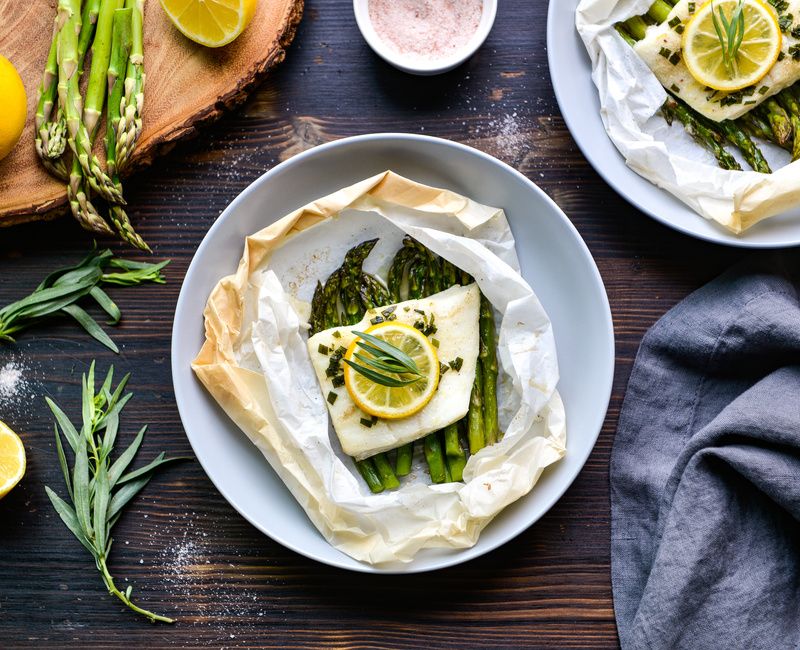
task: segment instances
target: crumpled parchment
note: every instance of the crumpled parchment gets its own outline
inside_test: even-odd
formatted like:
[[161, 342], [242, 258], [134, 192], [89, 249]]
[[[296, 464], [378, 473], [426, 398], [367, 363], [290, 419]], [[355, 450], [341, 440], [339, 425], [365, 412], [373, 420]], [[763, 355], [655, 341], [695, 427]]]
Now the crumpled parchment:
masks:
[[[310, 203], [246, 239], [243, 257], [235, 274], [222, 279], [212, 292], [204, 312], [206, 341], [191, 367], [223, 409], [261, 451], [325, 538], [335, 547], [354, 558], [371, 564], [410, 560], [422, 548], [465, 548], [475, 545], [482, 529], [505, 507], [531, 491], [543, 469], [564, 456], [566, 441], [565, 411], [556, 389], [558, 370], [552, 325], [531, 288], [520, 275], [513, 237], [502, 210], [484, 206], [447, 190], [424, 186], [388, 171]], [[340, 448], [306, 348], [307, 322], [314, 285], [338, 267], [349, 247], [368, 238], [381, 237], [364, 268], [383, 277], [406, 232], [473, 276], [501, 317], [498, 335], [501, 372], [498, 393], [503, 440], [471, 457], [464, 472], [465, 484], [429, 485], [420, 457], [402, 488], [373, 496]]]
[[653, 0], [581, 0], [576, 11], [576, 26], [591, 58], [593, 80], [599, 91], [601, 114], [607, 133], [633, 170], [681, 200], [702, 216], [715, 221], [737, 235], [756, 223], [800, 205], [800, 168], [797, 162], [789, 164], [789, 156], [772, 145], [759, 144], [773, 171], [772, 175], [749, 171], [729, 171], [718, 168], [712, 155], [692, 140], [679, 123], [669, 127], [658, 112], [667, 97], [666, 92], [648, 67], [614, 29], [615, 24], [632, 16], [645, 14]]

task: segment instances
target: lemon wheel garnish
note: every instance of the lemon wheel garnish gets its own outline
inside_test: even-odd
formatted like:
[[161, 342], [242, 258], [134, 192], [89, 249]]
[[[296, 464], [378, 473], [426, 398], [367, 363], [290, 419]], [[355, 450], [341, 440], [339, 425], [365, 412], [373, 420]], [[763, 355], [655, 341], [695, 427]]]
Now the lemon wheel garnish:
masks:
[[[347, 364], [343, 364], [345, 385], [348, 392], [354, 403], [363, 411], [378, 418], [389, 419], [398, 419], [411, 416], [424, 408], [436, 392], [439, 379], [439, 362], [436, 350], [425, 334], [409, 325], [393, 322], [387, 322], [368, 328], [366, 333], [380, 339], [404, 352], [415, 361], [421, 377], [415, 382], [399, 387], [388, 387], [373, 381], [358, 372]], [[358, 338], [350, 344], [345, 355], [345, 360], [352, 360], [355, 353], [360, 351]], [[404, 376], [390, 375], [399, 379], [408, 379]]]
[[23, 477], [26, 469], [26, 457], [23, 444], [19, 436], [4, 423], [0, 420], [0, 498], [4, 497]]
[[712, 89], [727, 92], [737, 91], [757, 83], [768, 73], [778, 59], [782, 44], [782, 36], [776, 11], [763, 0], [743, 0], [744, 35], [732, 62], [726, 65], [723, 46], [714, 24], [715, 11], [719, 22], [720, 10], [730, 19], [740, 0], [710, 0], [697, 10], [686, 26], [683, 36], [682, 53], [683, 59], [691, 75], [700, 83]]
[[189, 39], [207, 47], [220, 47], [229, 43], [239, 36], [250, 22], [255, 12], [257, 0], [161, 0], [162, 6], [174, 25]]

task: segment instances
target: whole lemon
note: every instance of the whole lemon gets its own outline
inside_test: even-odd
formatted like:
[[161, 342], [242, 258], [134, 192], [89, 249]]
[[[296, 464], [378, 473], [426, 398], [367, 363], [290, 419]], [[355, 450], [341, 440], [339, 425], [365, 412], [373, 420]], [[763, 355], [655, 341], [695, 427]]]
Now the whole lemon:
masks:
[[7, 156], [15, 146], [23, 130], [26, 121], [27, 99], [23, 83], [17, 71], [8, 59], [0, 54], [0, 95], [3, 99], [0, 103], [0, 160]]

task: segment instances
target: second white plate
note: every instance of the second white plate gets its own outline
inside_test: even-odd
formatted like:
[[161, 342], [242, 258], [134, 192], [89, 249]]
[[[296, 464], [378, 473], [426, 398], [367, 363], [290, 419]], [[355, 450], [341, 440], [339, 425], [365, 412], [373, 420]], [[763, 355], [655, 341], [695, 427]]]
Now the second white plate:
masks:
[[800, 245], [800, 208], [763, 221], [739, 236], [731, 234], [715, 223], [705, 219], [667, 192], [661, 189], [626, 166], [624, 159], [606, 133], [600, 114], [598, 91], [592, 80], [590, 59], [575, 26], [575, 12], [580, 0], [551, 0], [549, 4], [547, 34], [547, 51], [552, 82], [563, 117], [575, 141], [589, 162], [608, 184], [627, 200], [646, 214], [670, 227], [694, 237], [725, 245], [755, 248], [777, 248]]

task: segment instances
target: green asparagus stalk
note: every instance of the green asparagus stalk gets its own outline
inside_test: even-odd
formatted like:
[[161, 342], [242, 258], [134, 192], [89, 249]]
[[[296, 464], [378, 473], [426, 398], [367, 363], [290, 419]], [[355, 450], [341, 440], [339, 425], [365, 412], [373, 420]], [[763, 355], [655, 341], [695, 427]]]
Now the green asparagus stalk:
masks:
[[492, 445], [500, 439], [500, 434], [498, 418], [496, 386], [498, 377], [498, 369], [496, 351], [496, 335], [494, 318], [492, 306], [486, 298], [481, 295], [480, 326], [480, 363], [482, 367], [483, 416], [484, 424], [484, 435], [486, 445]]
[[[119, 8], [114, 11], [112, 31], [112, 42], [107, 75], [107, 88], [108, 96], [106, 122], [106, 164], [113, 183], [121, 193], [121, 182], [116, 167], [116, 127], [120, 118], [120, 104], [124, 86], [123, 76], [126, 67], [131, 45], [131, 27], [132, 9]], [[144, 251], [151, 252], [150, 248], [133, 227], [127, 213], [122, 206], [114, 204], [109, 207], [109, 218], [123, 240]]]
[[777, 102], [786, 112], [789, 118], [792, 129], [791, 149], [792, 157], [792, 161], [800, 159], [800, 104], [792, 92], [783, 91], [774, 96]]
[[414, 442], [403, 445], [397, 449], [397, 455], [395, 467], [395, 474], [401, 477], [406, 476], [410, 473], [412, 466]]
[[647, 14], [657, 25], [667, 21], [669, 15], [673, 7], [664, 0], [656, 0], [648, 10]]
[[425, 456], [429, 469], [432, 482], [438, 484], [446, 482], [446, 468], [445, 459], [439, 435], [435, 433], [425, 437], [423, 446]]
[[[746, 161], [755, 171], [767, 174], [772, 173], [769, 165], [762, 153], [749, 136], [733, 121], [726, 120], [721, 122], [717, 123], [719, 128], [728, 141], [739, 148]], [[707, 126], [714, 123], [709, 120], [703, 120]]]
[[325, 306], [323, 301], [324, 285], [318, 281], [311, 302], [311, 314], [309, 320], [309, 338], [325, 328], [324, 321], [324, 314]]
[[748, 134], [752, 137], [757, 137], [776, 144], [772, 130], [768, 122], [758, 115], [753, 111], [749, 111], [737, 120]]
[[[57, 42], [58, 83], [57, 90], [60, 104], [65, 111], [66, 126], [71, 139], [77, 132], [80, 121], [80, 106], [81, 102], [78, 84], [79, 80], [78, 69], [79, 62], [77, 49], [79, 32], [81, 28], [80, 7], [80, 0], [58, 0], [56, 23], [58, 31]], [[65, 110], [67, 106], [71, 107], [70, 111]]]
[[91, 201], [89, 197], [89, 191], [83, 175], [83, 171], [77, 159], [74, 157], [67, 187], [67, 194], [71, 212], [80, 225], [87, 231], [103, 235], [113, 235], [113, 232]]
[[736, 159], [722, 146], [722, 136], [699, 120], [694, 112], [681, 102], [669, 97], [662, 107], [662, 114], [669, 124], [675, 119], [679, 120], [690, 135], [700, 144], [704, 146], [714, 154], [721, 168], [729, 170], [742, 170]]
[[[66, 147], [66, 125], [63, 113], [57, 106], [58, 80], [59, 76], [58, 71], [57, 51], [59, 30], [54, 27], [54, 32], [42, 80], [38, 90], [37, 107], [35, 118], [35, 148], [40, 159], [47, 170], [59, 179], [67, 181], [68, 175], [65, 164], [61, 159]], [[55, 110], [55, 120], [51, 119]]]
[[379, 476], [384, 489], [393, 489], [399, 487], [400, 483], [385, 452], [372, 457], [373, 462]]
[[[100, 116], [105, 102], [111, 46], [114, 13], [120, 5], [121, 0], [101, 0], [94, 40], [92, 44], [92, 59], [87, 88], [85, 105], [82, 112], [82, 118], [75, 133], [70, 141], [70, 145], [82, 168], [86, 180], [92, 189], [108, 201], [119, 204], [125, 203], [120, 189], [103, 169], [97, 157], [93, 155], [92, 148]], [[66, 108], [69, 122], [71, 112], [79, 111], [79, 106], [71, 105]]]
[[467, 433], [469, 444], [470, 453], [474, 454], [481, 450], [486, 444], [483, 414], [483, 388], [482, 367], [479, 362], [476, 366], [476, 375], [470, 399], [470, 405], [467, 417], [468, 432]]
[[460, 440], [458, 423], [453, 423], [443, 430], [444, 447], [448, 470], [452, 481], [463, 481], [463, 471], [467, 461], [466, 452], [462, 446]]
[[84, 0], [82, 11], [82, 25], [77, 46], [79, 65], [79, 75], [83, 75], [83, 67], [85, 56], [88, 52], [93, 39], [98, 18], [101, 0]]
[[121, 103], [121, 118], [118, 124], [116, 135], [117, 139], [117, 165], [119, 170], [123, 170], [128, 163], [142, 129], [142, 113], [143, 109], [145, 76], [144, 70], [143, 33], [143, 0], [125, 0], [125, 7], [132, 9], [132, 45], [129, 57], [124, 87], [125, 91]]
[[791, 141], [793, 134], [791, 122], [787, 113], [774, 98], [769, 98], [760, 105], [756, 110], [767, 120], [771, 127], [777, 143], [781, 146], [788, 145]]
[[384, 491], [384, 486], [374, 464], [371, 459], [364, 459], [366, 460], [356, 462], [356, 467], [372, 493], [380, 493]]

